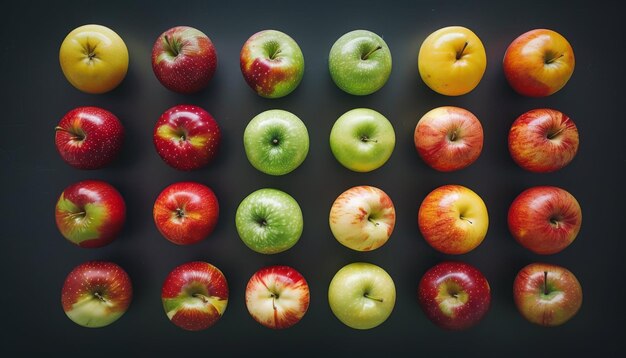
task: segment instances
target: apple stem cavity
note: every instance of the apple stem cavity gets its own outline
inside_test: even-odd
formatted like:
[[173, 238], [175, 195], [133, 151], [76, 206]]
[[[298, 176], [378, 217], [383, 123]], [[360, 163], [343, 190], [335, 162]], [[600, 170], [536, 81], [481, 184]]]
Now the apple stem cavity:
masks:
[[183, 218], [185, 217], [185, 213], [183, 209], [177, 208], [176, 211], [176, 217], [179, 218]]
[[374, 297], [370, 296], [369, 293], [365, 293], [364, 296], [365, 297], [369, 299], [371, 299], [382, 303], [383, 301], [383, 299], [382, 298]]
[[371, 50], [367, 53], [364, 55], [362, 55], [361, 60], [366, 60], [375, 52], [382, 49], [382, 45], [381, 47], [380, 45], [375, 48]]
[[464, 44], [464, 45], [460, 52], [457, 52], [456, 56], [456, 60], [462, 59], [460, 58], [463, 57], [463, 53], [468, 45], [468, 44], [467, 40]]
[[164, 37], [164, 41], [166, 42], [167, 48], [171, 55], [174, 57], [178, 56], [181, 50], [181, 46], [180, 42], [175, 39], [170, 40], [170, 39], [166, 34]]
[[273, 145], [277, 145], [279, 144], [279, 140], [277, 138], [273, 138], [275, 139], [272, 139], [272, 143]]

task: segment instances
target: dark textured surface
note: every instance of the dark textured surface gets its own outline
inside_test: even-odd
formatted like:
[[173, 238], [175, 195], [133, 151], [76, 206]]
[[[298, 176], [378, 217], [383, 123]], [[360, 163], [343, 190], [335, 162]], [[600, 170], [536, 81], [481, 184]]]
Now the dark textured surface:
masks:
[[[625, 29], [616, 7], [601, 1], [585, 6], [576, 1], [527, 1], [514, 4], [461, 1], [410, 1], [402, 4], [388, 1], [318, 2], [277, 5], [264, 2], [152, 2], [70, 1], [59, 3], [20, 2], [4, 9], [1, 67], [3, 81], [0, 156], [2, 243], [2, 327], [0, 350], [64, 351], [81, 355], [125, 351], [172, 351], [182, 355], [210, 356], [222, 352], [254, 352], [267, 355], [284, 350], [315, 352], [411, 352], [420, 354], [549, 355], [582, 352], [615, 352], [623, 348], [624, 286], [623, 182], [625, 161], [623, 100]], [[458, 259], [474, 265], [484, 273], [492, 287], [492, 308], [480, 325], [466, 332], [448, 333], [432, 325], [419, 308], [416, 295], [418, 281], [427, 269], [445, 259]], [[583, 223], [578, 239], [562, 253], [546, 257], [535, 255], [519, 246], [508, 233], [505, 214], [516, 195], [532, 185], [557, 185], [573, 193], [583, 208]], [[104, 179], [119, 189], [128, 204], [128, 220], [120, 239], [103, 249], [80, 249], [65, 241], [55, 228], [53, 210], [58, 195], [67, 185], [85, 178]], [[484, 243], [470, 254], [454, 257], [438, 254], [420, 236], [415, 218], [421, 201], [434, 187], [451, 183], [466, 185], [482, 196], [490, 213], [490, 229]], [[535, 99], [519, 97], [506, 84], [500, 63], [507, 45], [522, 32], [539, 27], [553, 28], [572, 42], [577, 62], [575, 73], [564, 89], [551, 97]], [[135, 297], [128, 312], [119, 321], [103, 329], [84, 329], [64, 317], [59, 294], [65, 277], [77, 264], [93, 259], [112, 260], [126, 269], [134, 283]], [[471, 93], [454, 99], [435, 94], [420, 81], [416, 64], [419, 45], [430, 32], [447, 25], [465, 25], [484, 41], [489, 65], [480, 85]], [[111, 26], [125, 41], [130, 51], [130, 69], [121, 86], [106, 95], [81, 94], [65, 80], [58, 63], [58, 49], [66, 33], [87, 22]], [[223, 270], [230, 284], [231, 300], [223, 318], [211, 329], [196, 333], [183, 332], [168, 321], [159, 301], [161, 285], [171, 268], [191, 260], [206, 260]], [[536, 107], [553, 107], [566, 113], [576, 122], [582, 139], [579, 154], [571, 164], [559, 172], [541, 175], [524, 172], [514, 164], [507, 150], [507, 131], [517, 115]], [[481, 120], [486, 138], [482, 155], [471, 167], [455, 173], [438, 173], [425, 166], [413, 148], [413, 131], [418, 119], [431, 108], [451, 104], [469, 109]], [[355, 331], [343, 325], [332, 315], [327, 302], [327, 286], [336, 271], [354, 260], [380, 264], [395, 280], [398, 296], [394, 312], [382, 326], [368, 331]], [[531, 325], [518, 314], [513, 303], [512, 286], [516, 271], [535, 260], [563, 265], [575, 273], [583, 285], [584, 303], [578, 315], [563, 327], [547, 329]], [[163, 110], [180, 103], [196, 104], [208, 110], [221, 125], [223, 136], [220, 157], [208, 168], [189, 173], [176, 171], [161, 161], [152, 144], [153, 127]], [[121, 158], [112, 167], [95, 171], [78, 171], [63, 163], [54, 146], [54, 126], [67, 111], [85, 105], [98, 105], [115, 113], [125, 125], [127, 136]], [[207, 33], [217, 47], [219, 61], [216, 75], [205, 92], [186, 96], [167, 91], [153, 76], [149, 54], [156, 36], [174, 25], [191, 25]], [[235, 208], [246, 195], [264, 186], [288, 191], [299, 203], [304, 213], [305, 231], [298, 245], [273, 257], [254, 253], [239, 240], [234, 223]], [[390, 242], [369, 254], [351, 251], [333, 240], [327, 221], [331, 203], [344, 189], [361, 184], [375, 185], [389, 193], [397, 208], [397, 225]], [[252, 92], [240, 74], [238, 57], [241, 46], [252, 33], [270, 27], [290, 34], [303, 50], [306, 66], [303, 82], [290, 96], [276, 100], [263, 99]], [[297, 171], [282, 177], [272, 177], [255, 170], [246, 160], [242, 139], [245, 126], [256, 114], [271, 108], [287, 109], [299, 116], [308, 127], [311, 143], [309, 156]], [[163, 187], [180, 180], [195, 180], [211, 186], [220, 200], [221, 216], [214, 234], [202, 243], [187, 247], [175, 246], [160, 236], [152, 220], [152, 204]], [[254, 271], [268, 264], [292, 265], [304, 275], [311, 287], [311, 307], [301, 322], [289, 330], [276, 332], [260, 326], [247, 314], [243, 290]], [[343, 93], [331, 82], [326, 59], [333, 42], [347, 31], [364, 27], [383, 36], [393, 54], [393, 70], [386, 86], [372, 96], [356, 97]], [[371, 173], [353, 173], [340, 166], [332, 156], [327, 139], [334, 121], [343, 113], [355, 107], [370, 107], [386, 115], [396, 128], [397, 146], [387, 165]]]

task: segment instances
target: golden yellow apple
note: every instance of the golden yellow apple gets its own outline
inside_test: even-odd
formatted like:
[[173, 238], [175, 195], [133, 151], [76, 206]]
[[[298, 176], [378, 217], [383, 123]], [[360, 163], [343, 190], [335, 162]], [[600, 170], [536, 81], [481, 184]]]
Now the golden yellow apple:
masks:
[[129, 59], [127, 47], [121, 37], [112, 30], [104, 26], [91, 24], [78, 27], [68, 34], [61, 45], [59, 53], [60, 64], [63, 72], [68, 81], [75, 87], [84, 92], [97, 94], [107, 92], [117, 87], [124, 78], [127, 72]]
[[479, 83], [486, 69], [486, 55], [484, 47], [479, 38], [469, 29], [459, 26], [450, 26], [435, 31], [425, 39], [420, 48], [418, 58], [418, 67], [421, 78], [431, 89], [442, 95], [457, 96], [465, 94], [473, 90]]

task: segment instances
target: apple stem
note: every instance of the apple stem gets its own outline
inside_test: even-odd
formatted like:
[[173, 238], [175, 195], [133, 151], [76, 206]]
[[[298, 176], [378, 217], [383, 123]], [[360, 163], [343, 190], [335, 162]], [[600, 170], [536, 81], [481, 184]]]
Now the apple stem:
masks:
[[457, 136], [456, 130], [452, 132], [449, 137], [449, 140], [453, 142], [456, 140]]
[[550, 64], [557, 60], [558, 59], [564, 56], [563, 52], [562, 54], [558, 55], [560, 56], [550, 58], [546, 60], [545, 59], [545, 64]]
[[369, 216], [367, 220], [377, 226], [381, 225], [380, 224], [379, 222], [372, 221], [374, 220], [370, 217]]
[[176, 214], [177, 218], [181, 218], [185, 217], [185, 213], [184, 210], [183, 210], [179, 208], [176, 209]]
[[277, 138], [274, 138], [272, 141], [273, 144], [276, 145], [280, 142], [279, 141]]
[[98, 292], [94, 292], [94, 294], [93, 295], [98, 299], [103, 302], [106, 302], [106, 299]]
[[463, 55], [463, 53], [468, 45], [468, 44], [467, 40], [464, 44], [464, 45], [460, 52], [457, 52], [456, 56], [456, 60], [459, 60]]
[[205, 303], [208, 303], [208, 297], [200, 293], [196, 293], [192, 294], [192, 297], [198, 298], [202, 300], [204, 304]]
[[59, 126], [55, 126], [55, 131], [61, 131], [69, 134], [73, 136], [73, 138], [72, 139], [81, 141], [85, 139], [85, 135], [83, 134], [78, 134]]
[[383, 301], [383, 299], [382, 298], [374, 297], [371, 296], [367, 293], [365, 293], [364, 296], [365, 297], [382, 303]]
[[82, 211], [80, 212], [68, 214], [68, 217], [71, 218], [80, 217], [84, 217], [86, 213], [85, 211]]
[[271, 293], [272, 301], [272, 305], [274, 310], [278, 310], [277, 309], [275, 302], [275, 301], [277, 297], [277, 295], [273, 293]]
[[563, 126], [564, 127], [559, 128], [557, 131], [553, 132], [549, 132], [547, 136], [547, 138], [551, 140], [552, 139], [559, 135], [561, 133], [567, 128]]
[[180, 52], [180, 50], [178, 42], [175, 40], [170, 41], [169, 37], [166, 35], [165, 34], [164, 39], [167, 45], [171, 51], [174, 57], [178, 56], [178, 55]]
[[375, 143], [379, 142], [377, 140], [373, 140], [368, 138], [369, 137], [363, 136], [359, 139], [363, 142], [370, 142], [370, 141]]
[[86, 51], [89, 61], [94, 60], [92, 59], [96, 57], [95, 50], [96, 46], [92, 47], [90, 43], [88, 42], [86, 47]]
[[548, 294], [547, 281], [548, 272], [546, 271], [544, 271], [544, 295], [547, 295]]
[[470, 220], [462, 216], [458, 217], [462, 220], [464, 220], [470, 223], [471, 224], [472, 224], [474, 223]]
[[368, 52], [368, 53], [361, 57], [361, 60], [367, 60], [374, 52], [379, 50], [383, 48], [380, 45], [378, 46], [372, 50]]

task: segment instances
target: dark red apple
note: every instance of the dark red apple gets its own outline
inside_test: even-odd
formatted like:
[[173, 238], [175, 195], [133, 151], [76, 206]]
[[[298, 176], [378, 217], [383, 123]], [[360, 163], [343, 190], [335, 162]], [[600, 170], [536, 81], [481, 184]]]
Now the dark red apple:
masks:
[[187, 94], [197, 92], [206, 87], [213, 76], [217, 67], [217, 53], [211, 40], [202, 32], [194, 28], [186, 26], [177, 26], [170, 29], [161, 34], [154, 44], [152, 51], [152, 68], [158, 80], [168, 89], [177, 92]]
[[204, 167], [216, 157], [221, 139], [221, 131], [216, 121], [210, 114], [200, 107], [192, 105], [177, 105], [164, 112], [156, 123], [153, 136], [154, 144], [159, 155], [169, 165], [180, 170], [188, 171]]
[[66, 239], [76, 245], [89, 248], [100, 247], [108, 244], [114, 240], [120, 232], [126, 219], [126, 206], [123, 198], [115, 188], [106, 182], [98, 180], [86, 180], [71, 185], [64, 189], [57, 202], [55, 211], [56, 223], [59, 230]]
[[219, 207], [217, 198], [212, 190], [204, 185], [193, 182], [179, 182], [166, 187], [159, 195], [155, 201], [153, 212], [154, 221], [161, 234], [168, 240], [179, 245], [184, 245], [196, 243], [209, 236], [216, 226], [219, 215]]
[[528, 189], [519, 194], [510, 206], [508, 214], [508, 225], [511, 233], [518, 243], [537, 254], [552, 254], [560, 252], [572, 243], [580, 230], [582, 219], [581, 207], [575, 197], [568, 192], [560, 188], [551, 186], [536, 186]]
[[489, 310], [491, 297], [489, 283], [480, 271], [471, 265], [461, 262], [443, 262], [434, 266], [426, 272], [419, 283], [418, 292], [419, 303], [428, 318], [439, 327], [450, 330], [460, 330], [467, 329], [477, 324]]
[[84, 327], [101, 327], [109, 325], [121, 317], [127, 310], [131, 302], [133, 294], [132, 286], [129, 276], [121, 267], [114, 263], [103, 261], [91, 261], [82, 264], [74, 268], [68, 275], [63, 285], [61, 298], [63, 310], [72, 321]]
[[97, 107], [78, 107], [65, 114], [55, 129], [55, 145], [63, 160], [73, 167], [80, 169], [97, 169], [107, 166], [117, 157], [121, 150], [124, 138], [124, 128], [116, 116], [107, 110]]
[[206, 329], [213, 325], [221, 318], [228, 304], [229, 291], [226, 279], [222, 272], [216, 267], [208, 263], [196, 261], [183, 264], [175, 268], [167, 277], [162, 288], [162, 301], [165, 312], [172, 323], [185, 330], [196, 331]]

